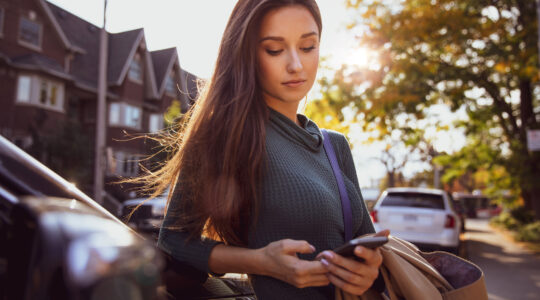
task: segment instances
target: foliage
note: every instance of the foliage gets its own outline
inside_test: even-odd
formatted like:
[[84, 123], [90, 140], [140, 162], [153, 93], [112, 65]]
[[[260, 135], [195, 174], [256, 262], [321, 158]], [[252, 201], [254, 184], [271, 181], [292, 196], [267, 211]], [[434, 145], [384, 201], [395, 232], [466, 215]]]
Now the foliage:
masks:
[[[398, 129], [408, 135], [408, 130], [425, 118], [425, 109], [438, 104], [448, 105], [454, 112], [464, 107], [468, 118], [459, 124], [471, 138], [469, 145], [454, 157], [441, 158], [449, 169], [445, 179], [450, 181], [464, 174], [486, 178], [505, 173], [515, 182], [505, 183], [512, 188], [517, 186], [526, 207], [534, 210], [540, 219], [540, 189], [537, 185], [540, 180], [540, 154], [526, 151], [526, 128], [540, 129], [540, 111], [532, 109], [539, 106], [539, 93], [536, 2], [513, 0], [490, 1], [486, 0], [347, 0], [348, 6], [359, 14], [349, 27], [359, 38], [359, 46], [370, 49], [378, 54], [378, 61], [367, 67], [345, 66], [336, 71], [334, 78], [326, 81], [328, 88], [325, 95], [336, 95], [330, 101], [338, 115], [347, 107], [352, 106], [358, 122], [366, 130], [378, 130], [382, 139]], [[403, 123], [398, 121], [405, 118], [411, 121]]]
[[536, 222], [528, 224], [520, 228], [516, 235], [516, 239], [519, 241], [534, 242], [540, 242], [540, 221], [536, 221]]
[[524, 210], [523, 208], [519, 208], [508, 212], [504, 212], [490, 220], [490, 223], [495, 226], [500, 227], [512, 231], [515, 239], [519, 241], [527, 242], [540, 243], [540, 221], [534, 221], [534, 214], [532, 214], [530, 210]]
[[511, 217], [521, 224], [528, 224], [533, 222], [534, 220], [534, 214], [529, 210], [525, 209], [522, 207], [518, 207], [510, 211], [510, 213]]
[[502, 212], [501, 214], [491, 219], [490, 222], [493, 225], [502, 227], [511, 230], [516, 230], [521, 227], [521, 222], [520, 222], [514, 218], [512, 216], [509, 212]]
[[[338, 78], [330, 78], [326, 76], [319, 79], [320, 93], [316, 100], [307, 102], [305, 105], [305, 115], [314, 121], [319, 127], [338, 131], [348, 136], [350, 128], [350, 120], [346, 119], [343, 111], [347, 106], [349, 110], [353, 108], [350, 104], [352, 100], [350, 96], [350, 92], [347, 87], [340, 86], [341, 82]], [[327, 72], [332, 69], [326, 65], [326, 58], [322, 58], [320, 64], [321, 73]]]
[[164, 121], [166, 125], [168, 128], [174, 124], [176, 122], [183, 116], [182, 111], [181, 104], [179, 100], [173, 100], [170, 105], [167, 109], [164, 116]]
[[93, 146], [89, 137], [82, 129], [78, 122], [70, 120], [59, 123], [59, 126], [49, 134], [34, 135], [34, 143], [28, 152], [41, 161], [50, 168], [61, 176], [74, 183], [80, 186], [86, 185], [92, 182], [92, 177], [93, 171], [92, 167], [93, 155]]

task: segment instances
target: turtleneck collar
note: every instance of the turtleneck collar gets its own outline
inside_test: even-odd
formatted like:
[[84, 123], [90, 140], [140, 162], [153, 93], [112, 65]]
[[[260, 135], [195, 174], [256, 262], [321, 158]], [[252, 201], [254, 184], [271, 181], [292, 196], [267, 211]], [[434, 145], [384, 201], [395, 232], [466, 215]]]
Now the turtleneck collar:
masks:
[[301, 114], [297, 114], [297, 117], [300, 123], [300, 126], [282, 114], [269, 107], [270, 114], [270, 118], [269, 118], [271, 126], [277, 130], [281, 134], [292, 141], [306, 147], [312, 151], [318, 151], [322, 148], [323, 139], [322, 135], [317, 125], [307, 117]]

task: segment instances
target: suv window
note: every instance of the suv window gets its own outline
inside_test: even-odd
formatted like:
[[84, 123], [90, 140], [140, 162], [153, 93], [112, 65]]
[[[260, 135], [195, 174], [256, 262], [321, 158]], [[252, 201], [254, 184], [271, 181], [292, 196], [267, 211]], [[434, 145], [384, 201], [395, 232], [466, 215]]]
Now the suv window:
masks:
[[388, 193], [381, 203], [381, 206], [388, 206], [411, 207], [427, 208], [438, 209], [444, 209], [444, 201], [442, 195], [429, 194], [423, 193], [401, 192], [391, 192], [393, 193]]

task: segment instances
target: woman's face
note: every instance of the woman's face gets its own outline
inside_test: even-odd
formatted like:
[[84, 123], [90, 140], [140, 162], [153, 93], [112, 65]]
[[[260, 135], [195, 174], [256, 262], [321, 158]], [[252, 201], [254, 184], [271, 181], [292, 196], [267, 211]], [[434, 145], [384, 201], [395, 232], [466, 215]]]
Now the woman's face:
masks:
[[257, 47], [257, 56], [259, 68], [258, 78], [263, 90], [263, 95], [266, 102], [271, 108], [282, 107], [298, 107], [299, 103], [311, 88], [315, 80], [319, 61], [319, 31], [316, 23], [311, 13], [305, 7], [298, 5], [292, 5], [269, 11], [262, 20]]

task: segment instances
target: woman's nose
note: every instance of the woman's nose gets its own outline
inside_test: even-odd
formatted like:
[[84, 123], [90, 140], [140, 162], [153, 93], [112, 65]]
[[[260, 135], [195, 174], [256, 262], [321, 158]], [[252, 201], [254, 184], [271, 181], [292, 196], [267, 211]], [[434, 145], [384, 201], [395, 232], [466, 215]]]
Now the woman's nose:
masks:
[[301, 71], [302, 71], [303, 68], [302, 63], [299, 56], [297, 51], [291, 51], [289, 57], [289, 61], [287, 67], [287, 71], [291, 73], [297, 73]]

